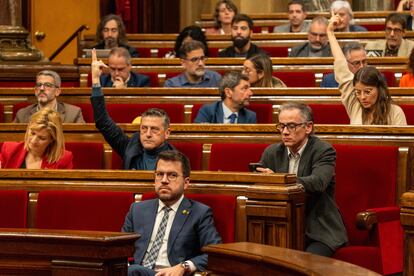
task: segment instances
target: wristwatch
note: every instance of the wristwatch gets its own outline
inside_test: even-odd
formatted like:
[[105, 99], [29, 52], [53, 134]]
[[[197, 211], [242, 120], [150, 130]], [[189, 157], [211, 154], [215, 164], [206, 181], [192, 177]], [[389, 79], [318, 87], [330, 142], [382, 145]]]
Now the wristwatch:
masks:
[[185, 261], [181, 263], [181, 265], [184, 269], [184, 274], [186, 274], [190, 272], [190, 266], [188, 262], [186, 261]]

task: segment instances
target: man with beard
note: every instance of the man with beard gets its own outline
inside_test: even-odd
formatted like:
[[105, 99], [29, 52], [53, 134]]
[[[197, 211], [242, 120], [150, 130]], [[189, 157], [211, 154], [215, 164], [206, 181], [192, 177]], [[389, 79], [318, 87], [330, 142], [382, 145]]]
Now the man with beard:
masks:
[[303, 2], [300, 0], [293, 0], [288, 3], [288, 16], [289, 22], [290, 23], [281, 25], [274, 27], [273, 33], [297, 32], [307, 32], [310, 26], [310, 23], [306, 21], [305, 20], [307, 16], [306, 10], [305, 10]]
[[308, 42], [301, 45], [296, 46], [292, 48], [289, 54], [289, 57], [328, 57], [332, 56], [327, 37], [327, 29], [328, 21], [325, 17], [319, 16], [313, 19], [310, 28], [308, 32]]
[[211, 208], [203, 204], [185, 197], [184, 193], [190, 184], [190, 164], [188, 158], [179, 151], [164, 151], [158, 155], [154, 176], [154, 184], [157, 198], [134, 203], [131, 206], [122, 228], [122, 232], [135, 232], [141, 235], [135, 245], [134, 263], [128, 267], [128, 275], [169, 275], [173, 276], [192, 275], [196, 271], [205, 271], [207, 267], [208, 255], [202, 252], [201, 248], [208, 245], [221, 243], [221, 239], [215, 227]]
[[219, 89], [222, 100], [209, 104], [203, 105], [200, 109], [194, 121], [196, 123], [217, 123], [232, 124], [236, 123], [245, 124], [253, 124], [257, 122], [256, 113], [246, 108], [249, 104], [250, 98], [253, 94], [251, 90], [248, 76], [238, 71], [233, 71], [226, 73], [220, 82]]
[[50, 108], [60, 113], [63, 123], [85, 123], [83, 118], [81, 109], [79, 107], [65, 103], [58, 102], [57, 99], [61, 92], [60, 88], [61, 84], [61, 78], [55, 71], [47, 70], [43, 70], [36, 75], [35, 94], [37, 99], [37, 103], [18, 110], [18, 111], [14, 120], [15, 123], [28, 123], [32, 115], [44, 107]]
[[97, 28], [96, 35], [97, 44], [91, 48], [100, 49], [111, 49], [115, 47], [122, 47], [126, 48], [129, 52], [131, 57], [138, 57], [139, 55], [135, 48], [131, 47], [127, 45], [128, 42], [126, 37], [126, 33], [125, 26], [122, 20], [119, 16], [113, 14], [109, 14], [102, 18]]
[[406, 20], [405, 15], [397, 13], [392, 13], [387, 16], [385, 23], [385, 40], [372, 41], [367, 43], [365, 48], [369, 57], [393, 56], [408, 57], [414, 47], [414, 42], [410, 40], [404, 39], [406, 26]]
[[163, 86], [168, 87], [217, 87], [221, 77], [219, 73], [206, 69], [205, 68], [205, 63], [207, 59], [205, 55], [205, 47], [203, 43], [199, 41], [194, 40], [183, 44], [180, 49], [180, 57], [182, 66], [184, 69], [183, 73], [175, 77], [168, 79]]
[[219, 52], [218, 55], [220, 57], [238, 57], [249, 58], [257, 54], [266, 54], [266, 52], [261, 49], [256, 45], [251, 42], [251, 39], [253, 31], [253, 23], [252, 19], [248, 16], [244, 14], [238, 14], [233, 17], [232, 23], [232, 32], [231, 34], [233, 42], [233, 46], [231, 46]]

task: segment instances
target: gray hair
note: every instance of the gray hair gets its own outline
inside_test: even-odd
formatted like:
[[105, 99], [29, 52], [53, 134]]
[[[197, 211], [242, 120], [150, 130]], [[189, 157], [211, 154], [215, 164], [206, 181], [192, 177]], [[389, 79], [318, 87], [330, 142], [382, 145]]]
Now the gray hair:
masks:
[[310, 122], [314, 122], [314, 118], [312, 109], [307, 105], [303, 103], [295, 102], [286, 102], [281, 105], [279, 111], [279, 115], [282, 111], [295, 109], [299, 110], [303, 121]]
[[167, 112], [162, 109], [156, 108], [150, 108], [141, 114], [141, 118], [148, 117], [157, 117], [162, 119], [163, 121], [163, 123], [164, 129], [168, 129], [170, 125], [170, 119], [167, 113]]
[[353, 12], [351, 7], [348, 1], [339, 0], [335, 0], [337, 1], [332, 2], [330, 9], [330, 11], [331, 13], [337, 11], [341, 9], [346, 9], [349, 15], [351, 20], [350, 19], [350, 24], [354, 24], [353, 19]]
[[195, 50], [202, 49], [204, 53], [206, 49], [204, 44], [202, 42], [195, 40], [188, 42], [183, 44], [180, 48], [179, 54], [181, 59], [185, 59], [187, 56], [187, 54]]
[[60, 87], [61, 85], [61, 79], [58, 73], [54, 71], [50, 70], [42, 70], [37, 74], [36, 79], [40, 76], [49, 76], [53, 78], [55, 83], [56, 87]]
[[364, 45], [363, 45], [358, 42], [348, 42], [350, 43], [346, 43], [343, 47], [343, 49], [342, 49], [345, 56], [346, 57], [348, 57], [351, 52], [354, 51], [360, 50], [365, 51]]
[[219, 90], [221, 98], [223, 101], [226, 97], [225, 92], [225, 88], [229, 88], [232, 90], [238, 85], [239, 85], [241, 80], [244, 80], [249, 81], [249, 80], [248, 76], [243, 74], [239, 71], [231, 71], [226, 73], [220, 81], [219, 86]]
[[328, 22], [329, 23], [327, 18], [323, 16], [317, 16], [313, 18], [311, 24], [316, 23], [323, 24], [327, 26], [328, 26]]
[[127, 64], [127, 65], [131, 65], [131, 56], [129, 52], [126, 48], [122, 47], [115, 47], [113, 48], [112, 48], [109, 54], [109, 57], [113, 56], [124, 57]]

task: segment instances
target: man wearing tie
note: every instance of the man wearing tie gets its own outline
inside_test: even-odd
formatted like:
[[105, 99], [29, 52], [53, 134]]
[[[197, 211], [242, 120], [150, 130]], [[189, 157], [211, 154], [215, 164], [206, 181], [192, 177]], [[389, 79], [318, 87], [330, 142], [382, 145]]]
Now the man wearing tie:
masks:
[[212, 211], [208, 206], [184, 197], [184, 192], [190, 184], [190, 166], [188, 158], [179, 151], [162, 151], [158, 156], [155, 172], [155, 191], [159, 198], [133, 203], [126, 217], [122, 232], [136, 232], [142, 235], [135, 244], [134, 264], [129, 266], [127, 275], [183, 275], [205, 270], [207, 266], [207, 255], [201, 252], [201, 248], [207, 245], [221, 243], [221, 239], [214, 225]]
[[240, 72], [236, 71], [232, 71], [225, 74], [221, 80], [219, 86], [219, 90], [222, 100], [209, 104], [203, 105], [200, 109], [193, 123], [217, 123], [232, 124], [236, 123], [243, 124], [254, 124], [257, 122], [256, 113], [246, 108], [249, 104], [250, 98], [253, 94], [250, 88], [248, 76], [244, 75]]

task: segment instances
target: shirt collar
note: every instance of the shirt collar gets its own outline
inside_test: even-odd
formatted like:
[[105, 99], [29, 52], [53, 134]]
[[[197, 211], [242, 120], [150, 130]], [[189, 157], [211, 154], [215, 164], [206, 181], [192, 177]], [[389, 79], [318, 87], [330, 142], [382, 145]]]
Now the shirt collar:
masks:
[[299, 158], [301, 157], [304, 150], [308, 142], [308, 138], [306, 138], [306, 142], [305, 143], [299, 150], [296, 154], [293, 154], [289, 148], [287, 148], [288, 150], [288, 157], [291, 158]]
[[222, 102], [223, 112], [224, 119], [225, 119], [229, 120], [229, 116], [234, 113], [238, 116], [238, 112], [234, 112], [229, 109], [224, 103], [225, 102]]
[[[177, 212], [179, 207], [181, 203], [184, 198], [184, 195], [181, 195], [180, 199], [176, 202], [173, 205], [169, 206], [175, 213]], [[160, 200], [159, 199], [159, 204], [157, 213], [161, 212], [164, 207], [165, 206], [167, 206]]]

